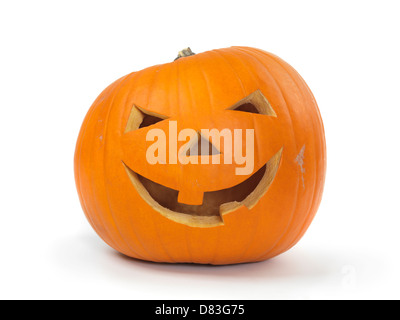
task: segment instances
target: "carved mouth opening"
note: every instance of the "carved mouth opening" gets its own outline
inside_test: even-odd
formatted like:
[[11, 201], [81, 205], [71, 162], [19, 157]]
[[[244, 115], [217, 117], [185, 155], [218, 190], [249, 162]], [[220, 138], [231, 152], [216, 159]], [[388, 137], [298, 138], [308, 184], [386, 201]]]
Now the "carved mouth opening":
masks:
[[256, 188], [264, 175], [266, 170], [266, 164], [259, 171], [237, 186], [227, 189], [220, 190], [212, 192], [204, 192], [203, 205], [189, 205], [178, 202], [178, 191], [166, 187], [156, 183], [142, 176], [138, 175], [140, 181], [155, 201], [156, 201], [162, 206], [173, 211], [198, 216], [220, 216], [220, 208], [224, 203], [235, 202], [241, 202]]
[[189, 205], [178, 202], [178, 197], [179, 191], [163, 186], [136, 173], [124, 164], [127, 173], [133, 185], [141, 196], [152, 208], [173, 221], [194, 227], [213, 227], [223, 225], [223, 216], [244, 206], [249, 209], [253, 208], [267, 191], [275, 177], [279, 166], [282, 154], [282, 148], [260, 169], [246, 180], [239, 184], [230, 188], [211, 192], [204, 192], [203, 205]]

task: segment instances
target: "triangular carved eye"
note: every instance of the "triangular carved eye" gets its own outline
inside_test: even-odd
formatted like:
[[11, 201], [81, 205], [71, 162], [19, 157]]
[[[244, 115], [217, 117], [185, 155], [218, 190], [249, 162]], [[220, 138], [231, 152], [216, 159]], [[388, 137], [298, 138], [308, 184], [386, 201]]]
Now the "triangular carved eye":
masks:
[[238, 111], [239, 111], [251, 113], [260, 114], [259, 110], [251, 103], [246, 103], [240, 106], [233, 110]]
[[271, 105], [264, 95], [262, 93], [260, 89], [256, 91], [240, 101], [234, 105], [228, 108], [228, 110], [240, 111], [249, 113], [260, 114], [269, 116], [278, 117], [277, 116]]
[[132, 108], [131, 113], [129, 117], [125, 132], [126, 133], [142, 128], [150, 126], [155, 124], [168, 118], [168, 117], [149, 112], [135, 105]]
[[159, 122], [164, 120], [164, 119], [154, 116], [146, 114], [145, 113], [142, 122], [139, 127], [140, 128], [147, 127], [151, 125], [153, 125]]

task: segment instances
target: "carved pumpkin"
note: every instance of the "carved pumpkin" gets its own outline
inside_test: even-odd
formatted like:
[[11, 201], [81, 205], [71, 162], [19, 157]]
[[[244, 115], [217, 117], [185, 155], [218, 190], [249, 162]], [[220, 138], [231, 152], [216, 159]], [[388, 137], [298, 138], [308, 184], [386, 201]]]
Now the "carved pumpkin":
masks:
[[[128, 256], [148, 261], [176, 263], [227, 264], [262, 261], [282, 253], [296, 244], [310, 225], [320, 203], [325, 178], [326, 156], [323, 124], [313, 95], [299, 74], [289, 65], [274, 55], [254, 48], [233, 47], [194, 55], [189, 51], [184, 51], [176, 61], [130, 74], [114, 82], [97, 98], [84, 121], [77, 144], [75, 159], [75, 174], [77, 187], [83, 209], [92, 227], [104, 241], [116, 250]], [[220, 142], [232, 141], [233, 149], [204, 134], [202, 129], [215, 129], [221, 133]], [[246, 167], [242, 157], [247, 147], [253, 147], [253, 162]], [[245, 133], [253, 133], [253, 140], [244, 138]], [[155, 160], [149, 161], [148, 154], [154, 154]], [[229, 161], [237, 156], [243, 161]]]

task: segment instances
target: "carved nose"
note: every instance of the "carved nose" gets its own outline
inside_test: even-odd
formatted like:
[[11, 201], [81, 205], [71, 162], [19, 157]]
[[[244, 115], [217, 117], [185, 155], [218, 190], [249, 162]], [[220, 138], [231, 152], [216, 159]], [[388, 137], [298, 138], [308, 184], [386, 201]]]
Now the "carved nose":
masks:
[[202, 135], [201, 132], [197, 132], [197, 137], [194, 137], [189, 145], [187, 150], [186, 153], [187, 156], [209, 156], [221, 154], [220, 150], [214, 145], [213, 145], [211, 141]]

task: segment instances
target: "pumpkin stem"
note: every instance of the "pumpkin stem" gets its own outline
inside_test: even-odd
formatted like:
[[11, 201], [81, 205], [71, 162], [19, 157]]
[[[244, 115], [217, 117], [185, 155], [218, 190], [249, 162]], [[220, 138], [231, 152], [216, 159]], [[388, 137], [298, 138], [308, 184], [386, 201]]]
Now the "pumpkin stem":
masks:
[[178, 57], [173, 61], [175, 61], [181, 58], [190, 56], [195, 55], [190, 48], [189, 46], [188, 48], [184, 49], [183, 50], [179, 52]]

